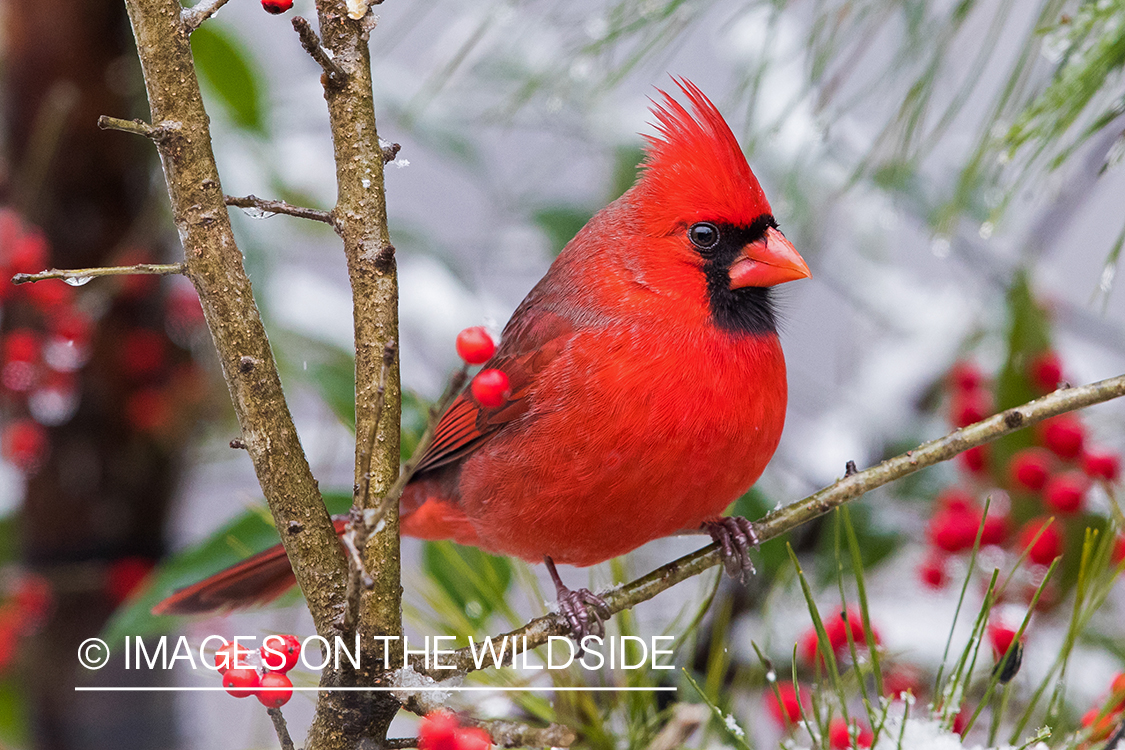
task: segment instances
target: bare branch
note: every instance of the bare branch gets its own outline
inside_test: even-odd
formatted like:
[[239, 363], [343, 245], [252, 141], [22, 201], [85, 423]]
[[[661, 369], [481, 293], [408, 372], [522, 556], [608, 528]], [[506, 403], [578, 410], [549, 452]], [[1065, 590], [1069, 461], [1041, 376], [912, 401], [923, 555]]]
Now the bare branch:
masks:
[[[797, 502], [772, 512], [753, 524], [758, 540], [765, 541], [775, 538], [872, 490], [925, 468], [950, 459], [970, 448], [981, 445], [1054, 416], [1125, 396], [1125, 374], [1088, 385], [1060, 390], [960, 429], [885, 461], [874, 467], [852, 474]], [[720, 564], [721, 558], [718, 544], [712, 544], [665, 565], [634, 581], [601, 595], [611, 614], [634, 607], [676, 584]], [[545, 643], [550, 635], [567, 635], [569, 627], [561, 616], [553, 613], [536, 619], [509, 633], [492, 638], [498, 642], [506, 636], [533, 649]], [[422, 659], [413, 657], [411, 664], [415, 670], [440, 681], [476, 670], [470, 648], [457, 650], [445, 663], [455, 665], [455, 670], [428, 671]]]
[[203, 22], [215, 14], [225, 4], [230, 0], [201, 0], [196, 5], [189, 8], [184, 8], [181, 12], [181, 22], [185, 31], [189, 34], [199, 27]]
[[178, 124], [167, 122], [154, 126], [139, 119], [127, 120], [103, 115], [98, 118], [98, 128], [105, 130], [115, 130], [143, 136], [156, 142], [160, 142], [179, 129]]
[[409, 748], [418, 748], [419, 738], [415, 737], [413, 738], [397, 738], [387, 739], [382, 746], [385, 750], [397, 750]]
[[325, 223], [335, 227], [336, 223], [331, 212], [305, 207], [295, 206], [284, 201], [264, 199], [251, 194], [244, 197], [225, 195], [224, 199], [225, 205], [246, 209], [256, 209], [266, 214], [284, 214]]
[[321, 66], [324, 71], [328, 84], [336, 87], [343, 86], [347, 79], [347, 74], [335, 61], [331, 55], [323, 46], [319, 38], [307, 20], [299, 15], [292, 19], [292, 24], [300, 39], [302, 46], [311, 57]]
[[559, 724], [551, 724], [546, 727], [533, 727], [511, 721], [495, 720], [468, 722], [484, 729], [490, 736], [495, 745], [506, 748], [533, 747], [568, 747], [576, 741], [577, 737], [573, 729]]
[[33, 283], [39, 281], [54, 279], [63, 280], [75, 286], [82, 285], [94, 277], [107, 276], [134, 275], [165, 275], [184, 274], [186, 264], [180, 263], [172, 264], [137, 264], [129, 266], [103, 267], [64, 270], [60, 269], [51, 269], [32, 274], [24, 273], [15, 274], [11, 280], [13, 284]]
[[267, 711], [272, 721], [281, 746], [282, 750], [296, 750], [288, 730], [287, 725], [280, 708], [268, 708]]
[[395, 160], [401, 149], [401, 145], [397, 143], [382, 143], [381, 146], [384, 163], [389, 163]]

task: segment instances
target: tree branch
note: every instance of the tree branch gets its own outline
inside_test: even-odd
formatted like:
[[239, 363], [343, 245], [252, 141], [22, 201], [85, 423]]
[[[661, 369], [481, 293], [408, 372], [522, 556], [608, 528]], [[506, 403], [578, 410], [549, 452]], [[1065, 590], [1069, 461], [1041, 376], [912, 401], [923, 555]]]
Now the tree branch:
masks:
[[203, 22], [215, 14], [225, 4], [230, 0], [201, 0], [196, 5], [189, 8], [184, 8], [181, 12], [181, 22], [185, 31], [189, 34], [199, 27]]
[[164, 122], [159, 125], [151, 125], [139, 119], [128, 120], [102, 115], [97, 122], [99, 128], [105, 130], [115, 130], [142, 136], [150, 139], [156, 142], [160, 142], [179, 129], [179, 124], [171, 122]]
[[[1008, 410], [924, 444], [913, 450], [886, 460], [874, 467], [848, 475], [829, 486], [797, 502], [770, 513], [753, 524], [758, 540], [765, 541], [775, 538], [872, 490], [925, 468], [950, 459], [968, 449], [988, 442], [1051, 417], [1114, 399], [1125, 395], [1125, 374], [1084, 386], [1061, 389], [1031, 402]], [[676, 584], [720, 564], [719, 545], [712, 544], [665, 565], [634, 581], [601, 595], [611, 614], [634, 607]], [[506, 635], [531, 648], [544, 644], [550, 635], [566, 635], [569, 631], [564, 618], [552, 613], [492, 640], [499, 641]], [[476, 669], [470, 648], [462, 648], [442, 662], [454, 665], [454, 669], [427, 670], [423, 659], [413, 658], [410, 663], [416, 671], [437, 680], [462, 676]]]
[[252, 194], [244, 197], [224, 196], [225, 205], [246, 209], [256, 209], [266, 214], [284, 214], [325, 223], [335, 227], [336, 222], [331, 212], [293, 205], [281, 200], [272, 200], [260, 198]]
[[82, 269], [51, 269], [32, 274], [24, 273], [15, 274], [10, 281], [14, 284], [33, 283], [39, 281], [53, 279], [65, 280], [75, 286], [82, 285], [94, 277], [126, 275], [171, 275], [185, 273], [185, 263], [173, 264], [137, 264], [129, 266], [105, 267], [98, 267]]
[[[336, 228], [342, 238], [353, 295], [356, 384], [356, 423], [355, 484], [362, 486], [369, 482], [372, 497], [383, 496], [393, 484], [399, 470], [401, 402], [398, 355], [392, 357], [382, 389], [380, 375], [387, 344], [398, 340], [398, 291], [396, 261], [388, 230], [383, 175], [384, 162], [376, 125], [366, 24], [349, 18], [344, 0], [317, 0], [320, 40], [305, 23], [294, 22], [304, 45], [325, 70], [324, 89], [333, 141], [337, 183]], [[364, 546], [356, 545], [374, 585], [362, 592], [355, 625], [367, 654], [359, 671], [346, 664], [322, 674], [321, 684], [375, 684], [383, 660], [375, 636], [393, 636], [402, 634], [398, 507], [386, 514], [382, 527], [371, 527]], [[317, 712], [307, 738], [307, 750], [354, 748], [358, 744], [381, 744], [400, 704], [390, 693], [325, 692], [319, 695]]]
[[281, 537], [319, 634], [329, 638], [336, 634], [332, 627], [344, 597], [345, 563], [337, 538], [292, 421], [271, 349], [239, 251], [234, 239], [211, 144], [209, 125], [193, 64], [188, 34], [184, 33], [179, 0], [125, 0], [137, 44], [153, 122], [175, 124], [175, 136], [156, 140], [168, 188], [172, 215], [185, 249], [186, 273], [196, 287], [241, 427], [241, 435], [278, 529], [301, 529]]
[[281, 711], [280, 708], [268, 708], [267, 710], [273, 724], [282, 750], [296, 750], [288, 730], [287, 724]]
[[306, 19], [300, 16], [295, 16], [292, 20], [293, 27], [298, 34], [303, 48], [322, 68], [325, 74], [327, 83], [334, 87], [342, 86], [347, 81], [347, 74], [325, 49], [316, 33]]

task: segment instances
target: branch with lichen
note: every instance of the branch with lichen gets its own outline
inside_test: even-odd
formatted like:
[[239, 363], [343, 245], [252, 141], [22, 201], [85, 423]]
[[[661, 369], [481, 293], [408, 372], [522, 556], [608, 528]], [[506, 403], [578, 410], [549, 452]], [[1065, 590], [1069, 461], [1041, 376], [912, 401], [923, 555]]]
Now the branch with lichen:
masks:
[[[949, 460], [968, 449], [981, 445], [1054, 416], [1125, 396], [1125, 374], [1084, 386], [1065, 388], [950, 433], [865, 470], [852, 472], [851, 461], [848, 473], [835, 483], [797, 502], [774, 511], [752, 524], [758, 540], [765, 541], [775, 538], [877, 488], [938, 463]], [[612, 615], [652, 598], [674, 585], [704, 572], [721, 563], [719, 545], [712, 544], [661, 567], [638, 579], [600, 595]], [[531, 649], [547, 643], [549, 637], [566, 635], [570, 631], [563, 617], [553, 613], [529, 622], [522, 627], [492, 639], [497, 642], [506, 637]], [[462, 676], [476, 669], [471, 650], [464, 647], [443, 660], [443, 665], [453, 665], [452, 669], [428, 670], [423, 659], [413, 658], [410, 663], [415, 670], [438, 680]]]
[[246, 209], [254, 209], [260, 211], [264, 214], [283, 214], [325, 223], [335, 227], [335, 221], [331, 212], [293, 205], [281, 200], [264, 199], [251, 194], [243, 197], [224, 195], [225, 205]]

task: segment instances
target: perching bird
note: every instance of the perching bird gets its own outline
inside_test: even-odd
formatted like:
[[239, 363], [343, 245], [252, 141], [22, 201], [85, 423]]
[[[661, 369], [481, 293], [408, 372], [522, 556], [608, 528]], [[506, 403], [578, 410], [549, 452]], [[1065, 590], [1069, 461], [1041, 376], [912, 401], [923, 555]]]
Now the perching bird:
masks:
[[[466, 388], [441, 417], [434, 439], [400, 501], [402, 534], [427, 539], [445, 539], [532, 561], [546, 561], [559, 593], [560, 610], [579, 634], [589, 629], [588, 603], [598, 610], [601, 602], [586, 590], [570, 591], [561, 582], [553, 563], [588, 566], [626, 553], [649, 541], [687, 530], [704, 530], [722, 545], [729, 573], [738, 574], [750, 567], [748, 548], [755, 541], [748, 521], [719, 515], [757, 480], [779, 444], [786, 410], [787, 384], [771, 286], [810, 276], [806, 263], [779, 230], [765, 196], [723, 116], [695, 85], [679, 80], [691, 111], [667, 94], [652, 107], [659, 136], [649, 136], [643, 170], [631, 190], [596, 214], [565, 248], [513, 314], [487, 367], [502, 370], [510, 380], [510, 396], [496, 408], [483, 407]], [[153, 610], [158, 613], [190, 613], [265, 601], [287, 589], [295, 580], [280, 545], [169, 597]]]

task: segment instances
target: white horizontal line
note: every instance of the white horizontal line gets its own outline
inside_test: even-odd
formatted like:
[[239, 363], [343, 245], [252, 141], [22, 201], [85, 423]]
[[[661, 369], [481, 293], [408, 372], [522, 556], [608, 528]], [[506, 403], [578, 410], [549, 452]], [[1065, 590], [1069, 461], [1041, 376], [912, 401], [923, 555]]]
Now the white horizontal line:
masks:
[[[610, 687], [600, 686], [588, 687], [566, 686], [561, 687], [541, 686], [521, 686], [509, 687], [473, 686], [445, 687], [435, 686], [399, 687], [379, 686], [375, 687], [353, 686], [342, 686], [338, 687], [291, 687], [294, 692], [469, 692], [535, 692], [540, 691], [563, 692], [675, 692], [679, 689], [675, 687]], [[75, 692], [226, 692], [227, 688], [220, 686], [186, 686], [182, 687], [160, 686], [76, 686]], [[257, 688], [235, 688], [249, 692], [276, 692], [281, 689]]]

